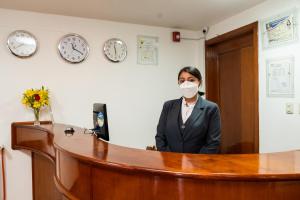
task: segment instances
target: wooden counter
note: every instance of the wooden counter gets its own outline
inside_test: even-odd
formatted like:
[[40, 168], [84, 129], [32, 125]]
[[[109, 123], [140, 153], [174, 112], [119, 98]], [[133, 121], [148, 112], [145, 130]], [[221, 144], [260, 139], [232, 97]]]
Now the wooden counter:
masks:
[[111, 144], [84, 133], [83, 129], [72, 126], [75, 130], [74, 136], [66, 136], [64, 131], [67, 126], [62, 124], [50, 124], [45, 122], [40, 126], [32, 126], [30, 122], [12, 123], [12, 149], [26, 149], [32, 151], [33, 179], [33, 192], [35, 200], [61, 199], [102, 200], [115, 200], [127, 199], [134, 200], [161, 199], [165, 200], [174, 199], [207, 199], [211, 200], [218, 199], [226, 200], [243, 199], [277, 199], [300, 200], [300, 151], [295, 151], [267, 154], [215, 155], [183, 154], [151, 151], [129, 148]]

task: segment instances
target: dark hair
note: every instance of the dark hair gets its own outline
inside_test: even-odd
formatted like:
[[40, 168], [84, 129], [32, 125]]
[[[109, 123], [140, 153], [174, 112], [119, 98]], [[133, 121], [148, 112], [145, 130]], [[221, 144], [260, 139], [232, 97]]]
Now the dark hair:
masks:
[[192, 75], [198, 79], [200, 81], [202, 81], [202, 77], [200, 72], [197, 68], [189, 66], [183, 68], [179, 71], [178, 76], [178, 80], [179, 80], [181, 73], [186, 72]]
[[[198, 79], [200, 81], [202, 81], [202, 76], [200, 72], [197, 68], [189, 66], [183, 68], [179, 71], [178, 76], [178, 80], [179, 80], [181, 73], [186, 72], [192, 75]], [[198, 93], [201, 97], [202, 96], [206, 93], [202, 92], [199, 91]]]

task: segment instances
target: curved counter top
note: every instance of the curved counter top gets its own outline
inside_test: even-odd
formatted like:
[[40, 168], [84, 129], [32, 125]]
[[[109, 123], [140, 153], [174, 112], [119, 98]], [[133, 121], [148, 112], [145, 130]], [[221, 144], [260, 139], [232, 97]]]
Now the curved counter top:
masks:
[[184, 154], [144, 150], [124, 147], [108, 143], [88, 134], [84, 134], [84, 129], [72, 126], [75, 131], [73, 135], [65, 135], [64, 130], [69, 125], [57, 124], [53, 125], [45, 122], [40, 126], [33, 126], [28, 122], [12, 123], [12, 149], [27, 149], [50, 160], [54, 173], [56, 188], [66, 197], [70, 199], [187, 199], [199, 199], [199, 195], [206, 199], [252, 199], [257, 196], [261, 199], [288, 199], [300, 199], [300, 151], [262, 154], [220, 154], [216, 155]]

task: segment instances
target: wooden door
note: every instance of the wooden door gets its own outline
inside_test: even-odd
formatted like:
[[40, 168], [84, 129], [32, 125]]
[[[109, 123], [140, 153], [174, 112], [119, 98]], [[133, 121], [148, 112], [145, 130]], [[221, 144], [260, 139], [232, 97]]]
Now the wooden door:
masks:
[[257, 22], [254, 23], [206, 41], [206, 98], [215, 102], [219, 105], [221, 112], [222, 140], [221, 141], [221, 153], [255, 153], [259, 152], [258, 143], [258, 58]]

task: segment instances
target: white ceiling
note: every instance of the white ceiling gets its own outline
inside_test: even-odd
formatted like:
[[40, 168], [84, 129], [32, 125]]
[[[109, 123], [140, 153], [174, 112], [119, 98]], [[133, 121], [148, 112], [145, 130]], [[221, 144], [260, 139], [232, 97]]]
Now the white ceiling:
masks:
[[0, 0], [0, 7], [3, 8], [29, 11], [79, 17], [100, 19], [131, 23], [140, 24], [195, 30], [199, 30], [204, 26], [212, 25], [226, 18], [234, 15], [242, 11], [252, 7], [266, 0]]

